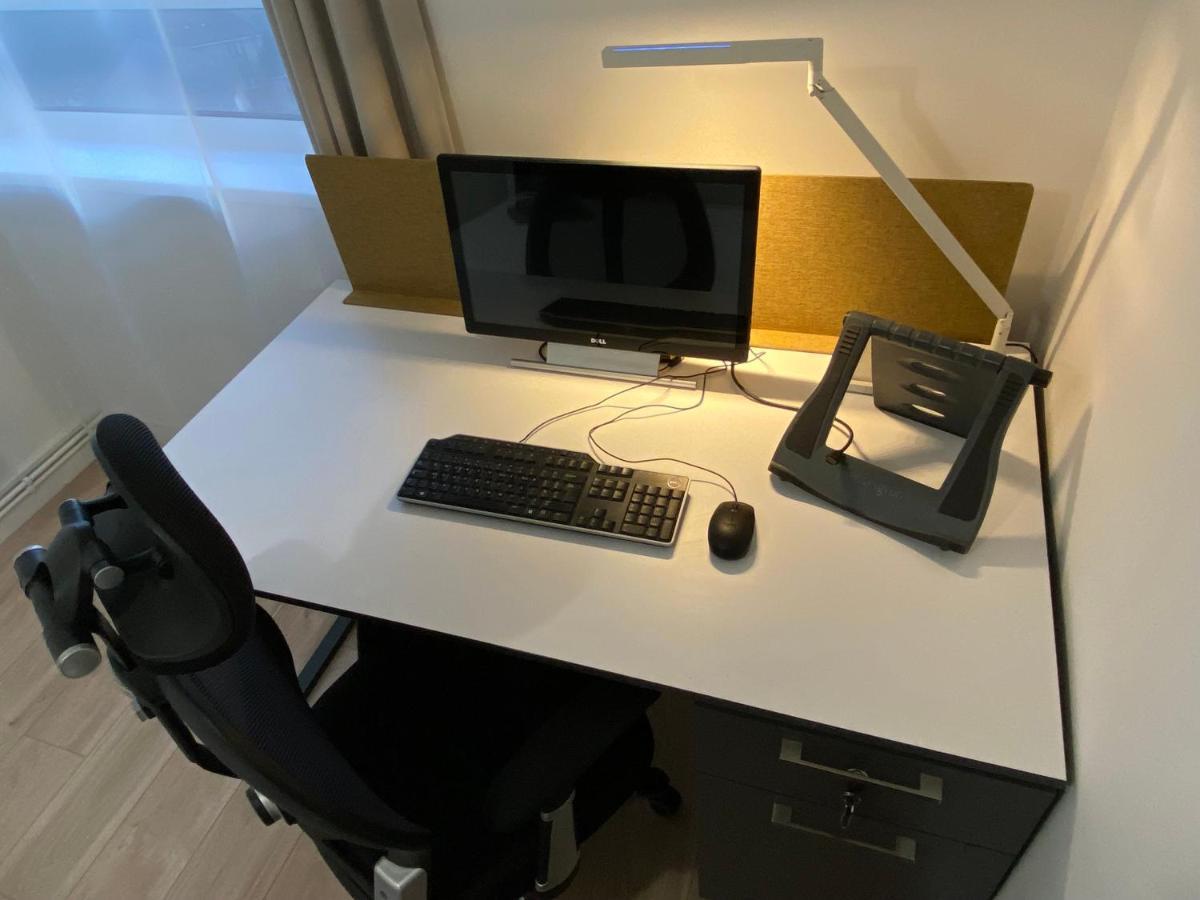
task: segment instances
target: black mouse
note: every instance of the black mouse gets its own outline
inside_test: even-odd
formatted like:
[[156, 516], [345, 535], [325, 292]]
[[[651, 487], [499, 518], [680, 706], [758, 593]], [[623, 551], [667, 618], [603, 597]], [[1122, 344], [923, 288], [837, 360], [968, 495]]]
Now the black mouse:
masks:
[[708, 532], [708, 541], [712, 553], [721, 558], [733, 560], [742, 558], [749, 548], [754, 534], [755, 516], [753, 507], [745, 502], [733, 501], [726, 501], [717, 506], [710, 520]]

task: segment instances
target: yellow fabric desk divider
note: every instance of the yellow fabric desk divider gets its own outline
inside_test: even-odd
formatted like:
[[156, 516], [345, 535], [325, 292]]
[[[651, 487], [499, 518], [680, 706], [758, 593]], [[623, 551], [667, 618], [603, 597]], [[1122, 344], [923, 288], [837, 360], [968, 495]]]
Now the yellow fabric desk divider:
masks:
[[[846, 311], [858, 310], [964, 341], [990, 342], [995, 319], [879, 178], [763, 175], [762, 182], [751, 342], [755, 346], [828, 352], [834, 345]], [[345, 303], [453, 315], [462, 315], [435, 161], [311, 155], [306, 159], [316, 190], [353, 288]], [[1034, 192], [1026, 183], [915, 179], [913, 183], [1001, 292], [1006, 291]]]

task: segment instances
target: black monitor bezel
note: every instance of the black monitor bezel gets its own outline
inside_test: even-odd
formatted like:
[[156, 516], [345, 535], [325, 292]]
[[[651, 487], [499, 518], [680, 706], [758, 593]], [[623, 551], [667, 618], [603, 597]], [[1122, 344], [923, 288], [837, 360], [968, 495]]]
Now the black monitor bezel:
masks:
[[744, 189], [743, 227], [737, 313], [739, 325], [734, 342], [728, 345], [727, 352], [720, 352], [711, 344], [690, 343], [686, 340], [655, 340], [655, 348], [661, 353], [743, 363], [749, 357], [750, 329], [756, 256], [761, 170], [753, 166], [670, 166], [606, 161], [463, 154], [439, 154], [437, 163], [457, 280], [467, 332], [626, 350], [646, 350], [647, 336], [598, 332], [587, 334], [558, 330], [552, 327], [532, 328], [480, 321], [475, 315], [462, 250], [451, 176], [457, 172], [509, 173], [514, 165], [551, 168], [564, 166], [614, 169], [658, 170], [666, 173], [703, 175], [706, 180], [739, 185]]

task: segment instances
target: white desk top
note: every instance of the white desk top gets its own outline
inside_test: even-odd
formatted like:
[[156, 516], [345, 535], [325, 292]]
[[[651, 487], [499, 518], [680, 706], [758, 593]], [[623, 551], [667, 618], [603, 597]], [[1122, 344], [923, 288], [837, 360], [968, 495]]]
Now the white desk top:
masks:
[[[743, 561], [714, 561], [705, 537], [711, 509], [728, 495], [697, 483], [673, 550], [427, 508], [401, 507], [393, 495], [426, 439], [462, 433], [516, 440], [541, 419], [605, 397], [621, 383], [510, 368], [508, 359], [531, 354], [532, 342], [467, 335], [460, 319], [342, 305], [345, 287], [326, 290], [170, 442], [167, 454], [232, 535], [260, 591], [448, 633], [769, 711], [1050, 778], [1066, 779], [1033, 401], [1027, 396], [1008, 433], [991, 508], [975, 546], [967, 556], [936, 549], [848, 516], [769, 475], [766, 465], [791, 416], [735, 395], [725, 374], [715, 375], [701, 409], [606, 428], [601, 439], [623, 457], [676, 456], [721, 470], [757, 510], [757, 541]], [[931, 469], [943, 474], [957, 447], [951, 439], [876, 411], [868, 397], [849, 395], [841, 413], [856, 428], [861, 453], [913, 477]], [[825, 370], [826, 356], [772, 350], [743, 371], [750, 388], [798, 404]], [[595, 411], [561, 421], [538, 434], [535, 443], [586, 451], [586, 428], [615, 412]], [[617, 401], [694, 403], [698, 392], [642, 387]]]

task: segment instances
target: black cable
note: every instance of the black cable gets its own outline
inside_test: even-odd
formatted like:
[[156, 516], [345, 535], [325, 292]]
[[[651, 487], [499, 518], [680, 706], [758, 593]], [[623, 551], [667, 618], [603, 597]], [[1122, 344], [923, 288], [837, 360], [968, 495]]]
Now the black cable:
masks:
[[[731, 379], [740, 392], [753, 401], [771, 407], [796, 412], [800, 411], [800, 407], [769, 400], [760, 396], [746, 388], [738, 378], [736, 374], [736, 363], [731, 363], [729, 367]], [[854, 432], [852, 427], [842, 419], [835, 417], [833, 421], [834, 426], [847, 436], [847, 442], [840, 450], [834, 451], [840, 458], [854, 441]], [[765, 355], [760, 352], [753, 362]]]
[[1017, 341], [1007, 341], [1006, 346], [1018, 347], [1029, 353], [1031, 360], [1035, 365], [1040, 366], [1041, 364], [1037, 354], [1029, 343]]
[[846, 441], [840, 448], [830, 451], [826, 456], [826, 461], [831, 464], [839, 464], [843, 459], [848, 449], [852, 444], [854, 440], [854, 432], [851, 426], [839, 419], [835, 419], [835, 423], [840, 423], [848, 433]]
[[731, 379], [740, 392], [753, 401], [767, 406], [799, 413], [800, 407], [795, 406], [765, 399], [746, 388], [738, 378], [736, 374], [736, 364], [731, 362], [730, 367]]
[[[658, 370], [661, 373], [673, 368], [682, 362], [683, 356], [665, 353], [660, 355], [660, 364]], [[678, 376], [682, 378], [687, 376]]]
[[735, 502], [739, 501], [736, 488], [730, 479], [718, 471], [686, 460], [672, 457], [659, 457], [635, 459], [624, 458], [601, 445], [595, 437], [597, 431], [642, 410], [660, 408], [668, 411], [638, 418], [648, 418], [693, 410], [703, 404], [707, 391], [707, 379], [711, 373], [725, 369], [726, 364], [705, 369], [694, 377], [701, 377], [701, 395], [695, 403], [687, 406], [678, 407], [667, 404], [646, 404], [626, 410], [615, 417], [590, 428], [587, 434], [589, 447], [600, 453], [627, 464], [638, 464], [656, 462], [670, 462], [700, 470], [713, 475], [725, 483]]
[[[648, 418], [696, 409], [703, 403], [706, 396], [708, 376], [728, 368], [733, 383], [743, 395], [755, 402], [771, 407], [797, 412], [800, 408], [768, 400], [751, 391], [736, 377], [736, 362], [706, 368], [697, 372], [670, 376], [679, 379], [701, 378], [701, 395], [695, 404], [680, 407], [664, 404], [644, 404], [626, 409], [616, 416], [589, 429], [587, 436], [589, 447], [624, 463], [672, 462], [710, 473], [724, 481], [736, 503], [738, 494], [732, 482], [722, 473], [688, 461], [670, 457], [660, 457], [641, 459], [626, 459], [605, 448], [595, 437], [596, 432], [635, 413], [649, 409], [662, 409], [667, 411], [638, 418]], [[656, 376], [612, 393], [594, 402], [550, 417], [536, 424], [518, 443], [524, 443], [542, 429], [563, 419], [587, 411], [605, 408], [608, 401], [628, 392], [655, 384], [661, 380], [666, 369], [679, 363], [677, 358], [661, 368]], [[827, 458], [832, 464], [840, 461], [854, 441], [854, 430], [847, 422], [835, 417], [833, 425], [846, 435], [846, 441], [840, 448], [831, 451]], [[758, 350], [750, 362], [756, 362], [766, 354]], [[544, 357], [544, 342], [538, 353]]]
[[[558, 421], [579, 413], [595, 409], [604, 408], [603, 404], [617, 396], [637, 388], [651, 385], [659, 381], [665, 376], [660, 368], [660, 373], [654, 377], [618, 391], [590, 404], [547, 418], [535, 426], [520, 439], [519, 443], [524, 443], [540, 430]], [[695, 372], [671, 375], [670, 378], [683, 380], [704, 377], [711, 373], [725, 368], [725, 363], [720, 366], [713, 367]], [[750, 361], [756, 361], [764, 355], [764, 351], [758, 351], [758, 355]]]
[[664, 376], [658, 375], [646, 381], [636, 383], [613, 393], [590, 404], [547, 418], [536, 425], [520, 439], [519, 443], [524, 443], [536, 433], [549, 425], [562, 419], [582, 412], [598, 408], [611, 399], [638, 388], [650, 385], [660, 380]]

